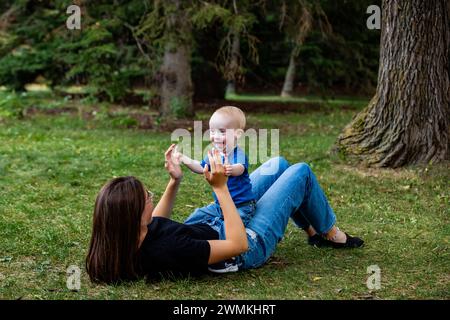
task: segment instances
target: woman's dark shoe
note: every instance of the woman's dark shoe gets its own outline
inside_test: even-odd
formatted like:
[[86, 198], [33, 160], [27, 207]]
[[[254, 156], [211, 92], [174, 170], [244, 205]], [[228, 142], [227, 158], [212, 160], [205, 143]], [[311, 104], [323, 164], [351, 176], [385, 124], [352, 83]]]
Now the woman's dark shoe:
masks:
[[346, 233], [345, 232], [346, 238], [347, 238], [345, 243], [339, 243], [324, 239], [326, 240], [324, 241], [330, 242], [330, 245], [334, 248], [357, 248], [363, 246], [364, 242], [363, 240], [357, 237], [353, 237]]
[[319, 247], [329, 246], [324, 241], [325, 239], [321, 236], [318, 234], [314, 234], [316, 235], [310, 236], [308, 238], [308, 244], [312, 246]]
[[357, 237], [353, 237], [345, 233], [346, 237], [347, 238], [345, 243], [339, 243], [328, 240], [317, 234], [308, 238], [308, 244], [311, 245], [318, 247], [332, 247], [337, 249], [340, 248], [357, 248], [363, 246], [364, 242], [363, 240]]

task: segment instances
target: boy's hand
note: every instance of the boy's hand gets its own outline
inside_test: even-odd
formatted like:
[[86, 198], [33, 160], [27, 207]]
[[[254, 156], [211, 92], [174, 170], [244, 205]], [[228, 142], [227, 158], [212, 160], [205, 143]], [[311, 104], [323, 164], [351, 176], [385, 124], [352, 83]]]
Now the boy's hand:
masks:
[[232, 172], [232, 165], [230, 164], [225, 164], [224, 167], [225, 171], [225, 175], [230, 176], [231, 176]]
[[227, 152], [224, 157], [224, 163], [225, 175], [227, 176], [231, 176], [232, 172], [232, 165], [229, 163], [228, 154]]

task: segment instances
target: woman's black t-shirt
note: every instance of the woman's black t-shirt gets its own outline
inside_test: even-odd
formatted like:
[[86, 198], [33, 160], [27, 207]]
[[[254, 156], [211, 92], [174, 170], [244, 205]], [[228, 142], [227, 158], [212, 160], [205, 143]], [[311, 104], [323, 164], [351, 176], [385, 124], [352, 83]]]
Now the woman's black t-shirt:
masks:
[[219, 239], [219, 235], [216, 231], [206, 224], [199, 224], [187, 225], [162, 217], [154, 217], [148, 227], [148, 232], [140, 248], [140, 258], [141, 266], [145, 274], [151, 277], [156, 277], [167, 274], [172, 275], [200, 274], [207, 272], [208, 263], [210, 252], [210, 246], [207, 240]]

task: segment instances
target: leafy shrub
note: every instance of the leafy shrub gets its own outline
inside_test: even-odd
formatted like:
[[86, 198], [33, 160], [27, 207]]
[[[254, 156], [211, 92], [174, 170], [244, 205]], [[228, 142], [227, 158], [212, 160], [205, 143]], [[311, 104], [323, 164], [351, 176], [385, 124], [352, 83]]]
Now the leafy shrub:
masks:
[[113, 127], [126, 128], [130, 128], [135, 127], [138, 125], [138, 121], [130, 116], [126, 114], [116, 114], [118, 115], [113, 115], [113, 117], [110, 122], [110, 123]]
[[[138, 23], [132, 20], [137, 19], [145, 12], [146, 1], [128, 0], [114, 5], [107, 1], [98, 1], [94, 4], [86, 4], [86, 10], [83, 14], [81, 30], [67, 30], [65, 26], [66, 15], [65, 10], [71, 1], [60, 0], [52, 2], [32, 3], [25, 0], [15, 4], [17, 9], [15, 22], [9, 26], [8, 31], [0, 34], [0, 84], [17, 91], [23, 91], [26, 84], [32, 82], [39, 76], [43, 76], [50, 86], [74, 85], [84, 84], [90, 87], [89, 94], [105, 100], [114, 101], [121, 100], [125, 95], [133, 80], [147, 76], [146, 63], [138, 51], [135, 41], [125, 23]], [[129, 13], [133, 14], [130, 21]]]
[[18, 94], [14, 92], [8, 94], [0, 99], [0, 118], [22, 118], [26, 115], [26, 110], [31, 106], [31, 102], [27, 99], [27, 93], [22, 93]]
[[188, 102], [184, 99], [183, 98], [173, 97], [170, 102], [170, 108], [172, 112], [173, 115], [177, 118], [182, 118], [187, 115], [186, 114]]

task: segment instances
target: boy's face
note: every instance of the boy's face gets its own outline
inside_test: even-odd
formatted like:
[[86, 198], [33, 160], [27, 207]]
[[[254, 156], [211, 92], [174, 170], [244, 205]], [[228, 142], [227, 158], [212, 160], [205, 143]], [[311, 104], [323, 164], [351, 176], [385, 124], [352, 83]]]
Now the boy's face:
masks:
[[228, 150], [230, 151], [234, 148], [237, 137], [237, 131], [235, 127], [236, 125], [234, 120], [231, 116], [215, 113], [210, 119], [209, 125], [210, 129], [210, 140], [216, 148], [220, 151], [224, 153]]

